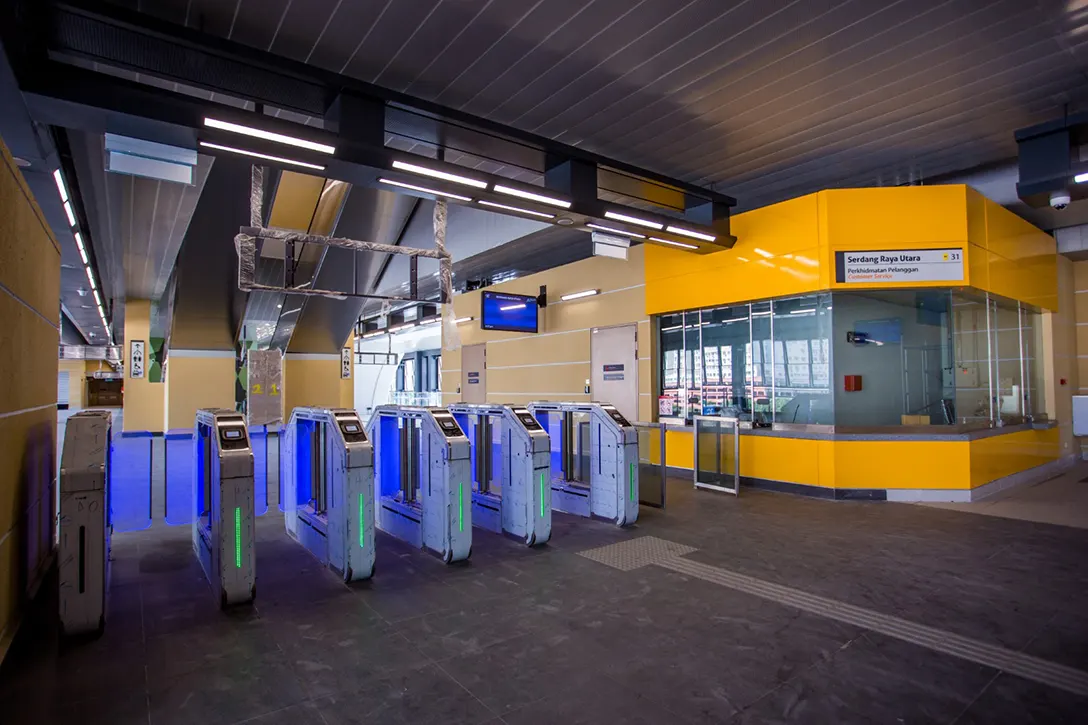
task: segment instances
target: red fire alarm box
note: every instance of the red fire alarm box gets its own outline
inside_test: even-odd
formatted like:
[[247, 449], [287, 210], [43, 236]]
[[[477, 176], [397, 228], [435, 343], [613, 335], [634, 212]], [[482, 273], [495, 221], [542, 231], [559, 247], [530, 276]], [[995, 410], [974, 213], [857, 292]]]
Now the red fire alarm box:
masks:
[[856, 392], [862, 390], [862, 375], [846, 375], [844, 378], [844, 390], [847, 392]]

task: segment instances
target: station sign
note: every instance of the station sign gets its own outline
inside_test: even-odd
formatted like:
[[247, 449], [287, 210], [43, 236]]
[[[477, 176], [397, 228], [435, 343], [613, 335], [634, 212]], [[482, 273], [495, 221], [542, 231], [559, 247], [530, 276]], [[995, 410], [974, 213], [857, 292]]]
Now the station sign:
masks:
[[836, 251], [836, 282], [848, 284], [946, 282], [963, 282], [965, 277], [964, 270], [964, 253], [962, 247], [941, 249], [921, 249], [854, 251]]

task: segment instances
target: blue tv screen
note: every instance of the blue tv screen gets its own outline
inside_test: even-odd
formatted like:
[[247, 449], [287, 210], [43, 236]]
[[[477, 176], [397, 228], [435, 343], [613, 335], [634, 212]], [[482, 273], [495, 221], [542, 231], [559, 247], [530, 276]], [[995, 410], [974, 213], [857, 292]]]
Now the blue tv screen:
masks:
[[482, 295], [481, 329], [489, 330], [537, 333], [538, 329], [538, 311], [536, 297], [484, 291]]

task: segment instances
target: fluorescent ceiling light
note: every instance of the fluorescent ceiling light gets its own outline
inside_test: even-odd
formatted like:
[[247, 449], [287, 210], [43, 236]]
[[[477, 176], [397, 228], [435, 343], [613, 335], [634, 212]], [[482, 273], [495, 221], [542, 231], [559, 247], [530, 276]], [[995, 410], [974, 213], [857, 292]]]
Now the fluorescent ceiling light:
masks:
[[97, 288], [91, 268], [88, 265], [85, 269], [88, 279], [92, 290], [96, 290]]
[[705, 241], [712, 242], [717, 241], [715, 236], [675, 226], [668, 226], [665, 231]]
[[798, 315], [811, 314], [815, 312], [815, 308], [808, 308], [804, 309], [791, 310], [788, 314], [794, 315]]
[[68, 193], [66, 187], [61, 170], [59, 168], [52, 173], [62, 202], [67, 202], [69, 199]]
[[661, 329], [661, 332], [667, 332], [679, 330], [682, 328], [682, 325], [678, 325], [674, 326], [668, 327]]
[[586, 223], [587, 227], [617, 234], [629, 237], [633, 237], [641, 239], [646, 239], [645, 235], [609, 227], [592, 223]]
[[1088, 182], [1088, 173], [1082, 173], [1074, 176], [1074, 182], [1081, 183]]
[[494, 192], [515, 196], [566, 209], [571, 208], [571, 202], [569, 201], [534, 193], [511, 187], [496, 184], [494, 187]]
[[452, 198], [458, 200], [468, 202], [472, 200], [470, 198], [450, 193], [397, 181], [384, 178], [380, 178], [379, 182], [425, 193]]
[[689, 244], [655, 237], [652, 236], [648, 238], [653, 241], [686, 249], [698, 249], [698, 245]]
[[663, 224], [639, 218], [610, 211], [606, 211], [605, 216], [610, 219], [633, 224], [657, 230], [661, 230], [664, 226]]
[[501, 311], [511, 311], [520, 309], [524, 309], [527, 305], [524, 303], [519, 303], [517, 304], [502, 306], [498, 309]]
[[78, 250], [81, 257], [82, 262], [85, 266], [89, 265], [89, 260], [85, 250], [82, 245], [78, 245]]
[[461, 324], [467, 322], [473, 321], [475, 317], [470, 316], [466, 317], [458, 318], [454, 320], [455, 324]]
[[768, 258], [772, 258], [774, 255], [760, 248], [754, 248], [753, 251], [763, 257]]
[[96, 303], [101, 308], [102, 304], [100, 296], [98, 290], [94, 290], [93, 293]]
[[470, 186], [481, 189], [487, 189], [487, 182], [442, 171], [436, 170], [421, 166], [397, 160], [392, 163], [392, 168]]
[[62, 203], [70, 225], [72, 227], [76, 226], [76, 220], [73, 209], [69, 201], [66, 201]]
[[335, 147], [299, 138], [211, 118], [205, 118], [203, 123], [206, 127], [218, 129], [258, 138], [331, 155], [335, 153]]
[[412, 322], [389, 328], [388, 332], [393, 333], [411, 328], [417, 326], [417, 322]]
[[84, 246], [80, 232], [74, 232], [74, 236], [77, 246], [80, 250], [83, 250]]
[[555, 214], [546, 213], [502, 204], [479, 199], [476, 203], [486, 206], [531, 215], [542, 218], [552, 219], [555, 218]]
[[201, 141], [199, 145], [203, 147], [235, 153], [255, 158], [311, 169], [317, 171], [324, 171], [326, 167], [319, 165], [310, 163], [286, 158], [233, 147]]
[[592, 289], [560, 296], [562, 301], [566, 301], [578, 299], [593, 296], [599, 293], [599, 289]]
[[385, 330], [377, 330], [364, 334], [361, 338], [366, 339], [387, 334]]

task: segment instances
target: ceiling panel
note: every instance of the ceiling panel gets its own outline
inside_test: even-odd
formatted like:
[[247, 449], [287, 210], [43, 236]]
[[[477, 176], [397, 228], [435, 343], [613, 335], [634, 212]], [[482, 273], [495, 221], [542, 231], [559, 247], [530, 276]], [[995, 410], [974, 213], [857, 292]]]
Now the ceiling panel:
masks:
[[162, 17], [187, 18], [191, 28], [203, 18], [205, 29], [262, 48], [466, 110], [737, 196], [742, 210], [827, 187], [941, 175], [960, 163], [971, 167], [1015, 157], [1014, 130], [1082, 108], [1088, 100], [1088, 16], [1080, 2], [1000, 0], [808, 0], [720, 3], [703, 0], [307, 0], [163, 0], [139, 3]]

